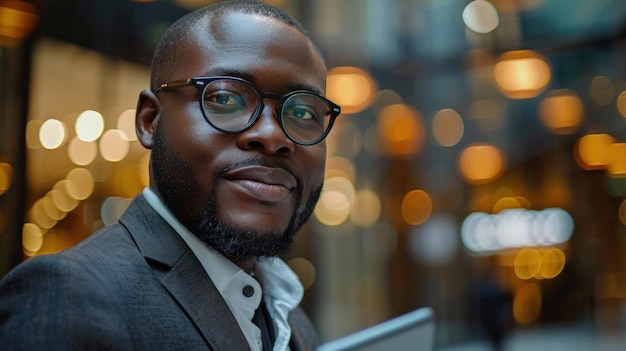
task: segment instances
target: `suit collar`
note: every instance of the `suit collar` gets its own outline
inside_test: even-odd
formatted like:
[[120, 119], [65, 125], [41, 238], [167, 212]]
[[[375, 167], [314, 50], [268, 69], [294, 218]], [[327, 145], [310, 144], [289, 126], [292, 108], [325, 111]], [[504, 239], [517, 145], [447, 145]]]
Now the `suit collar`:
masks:
[[249, 348], [247, 341], [229, 308], [193, 253], [182, 239], [169, 225], [146, 201], [144, 197], [140, 195], [135, 198], [127, 210], [120, 219], [120, 223], [126, 227], [143, 255], [152, 267], [161, 266], [154, 270], [162, 284], [180, 305], [185, 312], [194, 322], [203, 335], [208, 344], [215, 350], [229, 350], [233, 349], [242, 350]]

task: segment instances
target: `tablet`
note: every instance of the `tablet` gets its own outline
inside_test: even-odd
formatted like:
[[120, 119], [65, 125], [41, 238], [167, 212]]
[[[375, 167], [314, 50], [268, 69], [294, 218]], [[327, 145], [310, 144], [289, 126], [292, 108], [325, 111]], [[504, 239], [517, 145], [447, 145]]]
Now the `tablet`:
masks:
[[318, 347], [317, 351], [383, 351], [400, 350], [425, 351], [432, 351], [434, 343], [435, 331], [435, 323], [432, 309], [428, 307], [424, 307], [381, 323], [346, 336], [323, 344]]

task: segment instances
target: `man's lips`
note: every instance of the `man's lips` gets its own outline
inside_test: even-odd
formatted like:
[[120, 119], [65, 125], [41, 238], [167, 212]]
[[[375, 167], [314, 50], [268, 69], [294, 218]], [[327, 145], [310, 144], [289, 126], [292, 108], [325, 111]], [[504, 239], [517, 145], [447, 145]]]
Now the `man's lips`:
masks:
[[236, 184], [242, 189], [257, 199], [270, 202], [282, 200], [287, 197], [290, 193], [297, 185], [297, 180], [291, 173], [283, 169], [256, 165], [235, 168], [230, 170], [224, 174], [224, 178]]

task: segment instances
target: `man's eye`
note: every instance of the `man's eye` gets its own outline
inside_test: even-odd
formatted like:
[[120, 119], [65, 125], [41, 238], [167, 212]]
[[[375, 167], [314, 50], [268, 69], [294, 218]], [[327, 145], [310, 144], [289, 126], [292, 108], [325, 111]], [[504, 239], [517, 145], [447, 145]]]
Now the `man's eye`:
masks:
[[220, 105], [235, 106], [245, 106], [245, 102], [243, 98], [237, 94], [232, 93], [228, 92], [212, 92], [214, 93], [209, 93], [205, 95], [205, 103]]
[[294, 118], [307, 120], [314, 118], [313, 114], [308, 110], [304, 108], [299, 108], [295, 107], [291, 109], [290, 108], [289, 115]]

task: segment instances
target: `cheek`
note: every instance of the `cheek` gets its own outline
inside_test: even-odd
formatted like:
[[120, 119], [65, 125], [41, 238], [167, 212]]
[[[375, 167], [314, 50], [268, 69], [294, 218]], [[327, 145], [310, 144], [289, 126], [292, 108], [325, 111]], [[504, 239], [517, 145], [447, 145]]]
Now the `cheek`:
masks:
[[188, 104], [185, 109], [177, 111], [173, 111], [163, 116], [163, 133], [166, 141], [172, 149], [191, 169], [192, 175], [203, 189], [207, 190], [210, 185], [211, 179], [215, 171], [212, 166], [215, 163], [217, 154], [214, 150], [220, 150], [224, 149], [225, 145], [220, 145], [220, 141], [223, 136], [208, 125], [199, 112], [200, 116], [196, 116], [194, 106], [197, 110], [196, 104]]
[[305, 169], [306, 179], [305, 190], [310, 192], [311, 190], [316, 188], [320, 186], [323, 181], [325, 173], [326, 155], [326, 149], [324, 145], [315, 145], [316, 148], [310, 151], [305, 164], [306, 170]]

